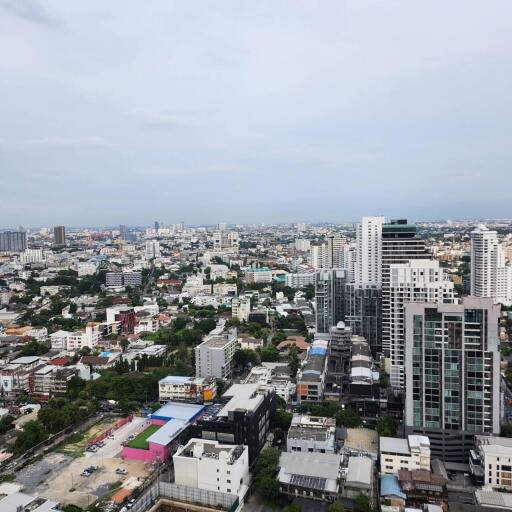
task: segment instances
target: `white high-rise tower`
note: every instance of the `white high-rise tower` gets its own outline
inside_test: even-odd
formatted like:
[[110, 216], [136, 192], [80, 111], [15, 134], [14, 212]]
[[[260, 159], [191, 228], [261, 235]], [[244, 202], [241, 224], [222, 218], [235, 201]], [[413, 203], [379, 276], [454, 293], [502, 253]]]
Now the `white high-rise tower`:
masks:
[[385, 219], [384, 217], [363, 217], [357, 227], [357, 246], [356, 283], [362, 285], [381, 285], [381, 251], [382, 229]]

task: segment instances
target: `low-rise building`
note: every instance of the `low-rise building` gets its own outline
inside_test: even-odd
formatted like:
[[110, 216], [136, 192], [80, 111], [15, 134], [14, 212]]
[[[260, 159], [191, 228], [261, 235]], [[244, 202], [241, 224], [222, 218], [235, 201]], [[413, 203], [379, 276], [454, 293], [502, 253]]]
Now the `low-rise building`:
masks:
[[297, 400], [299, 403], [308, 402], [317, 402], [322, 401], [325, 387], [325, 379], [327, 367], [327, 352], [329, 343], [327, 340], [317, 339], [313, 343], [308, 351], [306, 359], [303, 365], [297, 373]]
[[295, 390], [295, 386], [291, 381], [290, 377], [282, 374], [278, 375], [269, 366], [257, 366], [252, 368], [244, 383], [249, 384], [259, 384], [261, 389], [266, 389], [273, 392], [278, 396], [282, 398], [286, 403], [290, 402], [292, 396]]
[[89, 322], [85, 328], [70, 333], [67, 337], [67, 351], [78, 351], [85, 347], [91, 348], [91, 350], [98, 346], [102, 333], [101, 324], [92, 322]]
[[336, 454], [328, 453], [312, 453], [282, 452], [280, 456], [278, 479], [281, 493], [285, 494], [291, 497], [300, 497], [324, 501], [334, 501], [338, 495], [338, 480], [340, 476], [342, 457]]
[[227, 445], [214, 441], [192, 438], [185, 446], [179, 449], [173, 456], [175, 479], [176, 484], [205, 490], [221, 492], [237, 495], [241, 501], [246, 494], [250, 481], [248, 447], [241, 445]]
[[417, 435], [410, 435], [405, 439], [386, 437], [380, 437], [380, 468], [381, 474], [397, 474], [401, 470], [425, 470], [430, 471], [430, 442], [428, 437]]
[[353, 456], [349, 457], [345, 475], [342, 487], [342, 495], [347, 498], [354, 499], [361, 495], [367, 496], [372, 507], [375, 501], [375, 485], [374, 472], [375, 474], [374, 464], [371, 458], [367, 457]]
[[214, 378], [203, 378], [179, 376], [167, 376], [159, 381], [159, 402], [174, 401], [191, 401], [199, 403], [210, 402], [215, 399], [217, 390], [216, 381]]
[[296, 452], [311, 453], [315, 452], [322, 453], [335, 453], [335, 440], [336, 422], [334, 418], [320, 417], [305, 415], [295, 414], [292, 419], [291, 425], [288, 431], [287, 438], [286, 448], [288, 452]]
[[503, 490], [512, 491], [512, 439], [503, 437], [493, 436], [476, 436], [475, 441], [475, 449], [470, 452], [470, 469], [476, 481], [487, 489]]
[[231, 302], [232, 313], [232, 317], [236, 317], [242, 322], [248, 322], [249, 319], [249, 315], [251, 311], [251, 302], [249, 298], [233, 298]]
[[210, 440], [216, 440], [222, 443], [231, 444], [246, 444], [249, 449], [249, 462], [252, 466], [266, 442], [270, 426], [270, 418], [275, 407], [275, 394], [257, 384], [234, 384], [222, 395], [222, 403], [209, 406], [201, 417], [191, 427], [191, 433], [192, 437]]

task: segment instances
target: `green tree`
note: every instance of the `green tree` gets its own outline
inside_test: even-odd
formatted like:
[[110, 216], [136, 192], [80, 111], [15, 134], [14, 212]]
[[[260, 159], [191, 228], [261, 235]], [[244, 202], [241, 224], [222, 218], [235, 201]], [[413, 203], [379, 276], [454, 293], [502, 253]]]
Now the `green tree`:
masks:
[[370, 504], [368, 497], [362, 494], [361, 494], [355, 498], [353, 512], [373, 512], [373, 510]]
[[262, 363], [263, 362], [277, 362], [279, 359], [279, 351], [274, 347], [266, 347], [261, 350], [260, 355]]
[[340, 502], [336, 501], [332, 503], [331, 503], [328, 508], [328, 512], [345, 512], [345, 510], [343, 506]]
[[293, 504], [288, 505], [283, 508], [283, 512], [302, 512], [302, 505], [293, 503]]
[[295, 377], [300, 366], [300, 364], [298, 356], [298, 351], [297, 347], [293, 346], [289, 348], [289, 361], [288, 365], [290, 370], [291, 377]]
[[261, 452], [254, 470], [255, 482], [256, 489], [260, 492], [261, 495], [271, 500], [275, 500], [279, 495], [279, 483], [277, 479], [280, 451], [275, 448], [267, 448]]
[[396, 424], [394, 419], [390, 416], [382, 416], [377, 419], [376, 424], [376, 430], [379, 436], [392, 437], [396, 436]]
[[123, 338], [120, 342], [121, 347], [123, 352], [126, 352], [127, 349], [130, 344], [129, 340], [127, 338]]
[[288, 430], [290, 426], [293, 417], [293, 413], [292, 413], [280, 408], [276, 408], [275, 412], [272, 418], [272, 424], [275, 428], [279, 428], [284, 430]]
[[512, 423], [510, 422], [502, 424], [501, 429], [501, 436], [506, 437], [512, 437]]
[[48, 434], [42, 423], [36, 420], [32, 420], [24, 424], [22, 431], [19, 433], [13, 446], [14, 454], [18, 456], [47, 439]]

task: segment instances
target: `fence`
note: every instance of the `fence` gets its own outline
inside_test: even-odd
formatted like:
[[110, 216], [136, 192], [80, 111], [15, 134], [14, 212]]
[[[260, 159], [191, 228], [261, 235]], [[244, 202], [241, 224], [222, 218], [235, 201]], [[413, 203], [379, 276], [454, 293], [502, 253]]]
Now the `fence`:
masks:
[[114, 426], [97, 436], [92, 440], [88, 442], [89, 447], [90, 446], [99, 442], [105, 439], [114, 432], [126, 424], [132, 421], [134, 417], [133, 413], [128, 416], [119, 420]]
[[181, 485], [177, 485], [173, 483], [159, 482], [150, 487], [147, 491], [140, 496], [132, 508], [132, 512], [144, 512], [160, 498], [164, 498], [194, 505], [208, 507], [214, 509], [220, 509], [231, 512], [237, 509], [239, 501], [238, 496], [225, 493], [200, 489]]

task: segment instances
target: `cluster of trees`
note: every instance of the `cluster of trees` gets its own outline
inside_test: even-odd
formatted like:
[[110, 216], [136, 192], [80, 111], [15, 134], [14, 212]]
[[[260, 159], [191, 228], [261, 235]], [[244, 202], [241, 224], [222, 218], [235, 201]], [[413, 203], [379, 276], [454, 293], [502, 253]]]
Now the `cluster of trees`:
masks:
[[396, 422], [394, 418], [390, 416], [382, 416], [377, 419], [376, 426], [376, 430], [379, 436], [392, 437], [396, 436]]
[[343, 426], [349, 428], [355, 428], [362, 425], [362, 420], [358, 413], [352, 409], [348, 408], [343, 408], [335, 402], [327, 402], [322, 404], [300, 407], [305, 412], [310, 412], [313, 416], [331, 417], [335, 418], [337, 426]]
[[0, 435], [3, 435], [14, 427], [13, 420], [14, 422], [14, 418], [11, 414], [7, 414], [1, 417], [0, 420]]
[[256, 489], [266, 498], [272, 501], [277, 499], [279, 495], [279, 483], [277, 479], [279, 464], [280, 451], [275, 448], [268, 448], [263, 450], [260, 454], [254, 470], [254, 479]]
[[65, 398], [55, 398], [50, 400], [47, 406], [40, 409], [38, 413], [38, 420], [44, 427], [46, 431], [55, 434], [70, 426], [81, 423], [93, 413], [96, 409], [95, 404], [91, 401], [80, 399], [72, 401]]
[[44, 441], [50, 436], [41, 422], [37, 420], [33, 420], [24, 424], [23, 428], [17, 437], [12, 449], [15, 456], [18, 456], [35, 446]]

